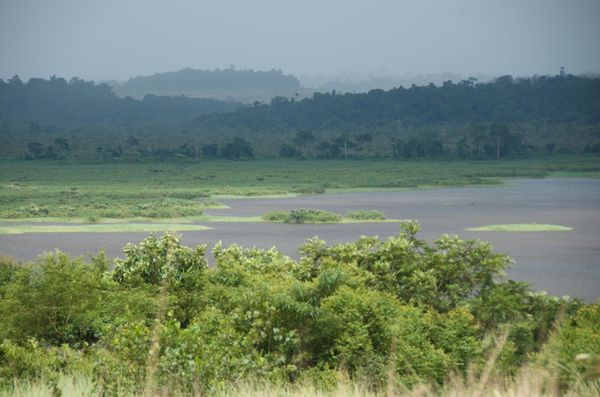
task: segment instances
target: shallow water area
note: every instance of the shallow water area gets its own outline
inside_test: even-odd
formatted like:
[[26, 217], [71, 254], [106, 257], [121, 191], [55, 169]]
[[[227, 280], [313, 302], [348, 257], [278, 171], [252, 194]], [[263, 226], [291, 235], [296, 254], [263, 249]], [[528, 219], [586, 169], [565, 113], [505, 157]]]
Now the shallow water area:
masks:
[[[543, 289], [554, 295], [568, 295], [592, 302], [600, 299], [600, 179], [567, 178], [508, 180], [503, 186], [446, 188], [426, 190], [346, 193], [280, 198], [257, 198], [220, 200], [231, 208], [208, 210], [209, 215], [259, 216], [269, 211], [299, 208], [316, 208], [341, 214], [356, 210], [378, 210], [384, 212], [387, 218], [418, 220], [423, 228], [419, 237], [432, 241], [444, 233], [491, 242], [497, 251], [508, 253], [517, 262], [509, 271], [510, 277], [532, 283], [535, 289]], [[212, 230], [182, 232], [185, 245], [206, 244], [210, 246], [221, 240], [225, 246], [234, 243], [247, 247], [276, 248], [291, 256], [298, 257], [297, 248], [310, 237], [319, 236], [330, 244], [352, 241], [363, 235], [377, 235], [382, 239], [398, 233], [398, 223], [316, 224], [294, 225], [275, 223], [202, 222]], [[140, 242], [148, 233], [109, 233], [31, 233], [0, 236], [0, 253], [22, 260], [31, 260], [44, 251], [51, 251], [56, 248], [74, 255], [94, 254], [103, 249], [111, 257], [120, 256], [126, 242]], [[570, 226], [572, 231], [518, 232], [496, 232], [468, 231], [464, 229], [487, 225], [532, 223]]]

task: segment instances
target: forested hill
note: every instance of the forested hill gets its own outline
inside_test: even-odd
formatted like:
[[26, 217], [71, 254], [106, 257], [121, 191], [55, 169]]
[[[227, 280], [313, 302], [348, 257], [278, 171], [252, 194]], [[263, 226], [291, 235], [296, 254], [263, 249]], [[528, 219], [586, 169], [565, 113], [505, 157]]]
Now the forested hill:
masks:
[[438, 125], [444, 123], [502, 123], [538, 121], [549, 123], [576, 123], [591, 124], [600, 122], [600, 79], [580, 77], [568, 75], [522, 79], [514, 79], [510, 76], [504, 76], [490, 83], [478, 84], [471, 80], [454, 83], [448, 81], [439, 87], [432, 84], [425, 86], [400, 87], [387, 91], [375, 90], [362, 94], [315, 93], [313, 98], [296, 101], [280, 97], [273, 99], [270, 105], [263, 105], [228, 114], [200, 116], [194, 123], [199, 126], [265, 130], [278, 129], [338, 130], [342, 132], [365, 126], [377, 128], [387, 125], [393, 127], [399, 122], [415, 125]]
[[106, 84], [97, 85], [77, 79], [32, 79], [25, 83], [16, 78], [0, 82], [0, 157], [46, 159], [72, 158], [90, 160], [158, 158], [227, 158], [232, 159], [258, 157], [327, 158], [393, 157], [405, 159], [426, 158], [461, 159], [496, 159], [536, 154], [600, 152], [600, 79], [561, 75], [526, 79], [500, 78], [491, 83], [478, 83], [472, 80], [444, 84], [370, 91], [364, 94], [317, 93], [310, 98], [299, 100], [291, 93], [291, 99], [281, 96], [274, 97], [268, 105], [255, 102], [251, 105], [208, 99], [147, 95], [141, 100], [117, 97]]
[[128, 80], [124, 85], [125, 89], [136, 91], [150, 90], [163, 91], [177, 90], [182, 91], [198, 89], [249, 89], [272, 88], [299, 88], [300, 84], [297, 78], [291, 75], [284, 75], [280, 70], [262, 71], [226, 69], [222, 70], [199, 70], [187, 68], [176, 72], [159, 73], [151, 76], [139, 76]]
[[232, 67], [224, 70], [200, 70], [188, 68], [173, 72], [160, 73], [149, 76], [140, 76], [132, 78], [122, 84], [115, 84], [114, 89], [119, 96], [130, 95], [134, 97], [142, 97], [146, 94], [169, 95], [185, 95], [191, 97], [231, 98], [252, 102], [257, 99], [262, 100], [278, 95], [291, 95], [300, 92], [300, 82], [295, 76], [283, 74], [281, 70], [262, 71], [246, 70], [237, 70]]
[[105, 84], [98, 85], [75, 78], [68, 82], [64, 79], [53, 77], [48, 80], [34, 78], [25, 83], [16, 76], [6, 82], [0, 79], [0, 121], [8, 123], [31, 122], [46, 124], [54, 124], [59, 126], [92, 123], [111, 125], [135, 122], [163, 121], [170, 122], [189, 121], [201, 114], [233, 111], [241, 107], [240, 103], [203, 99], [197, 99], [182, 97], [162, 97], [147, 95], [141, 101], [130, 98], [119, 98], [111, 91], [111, 87]]

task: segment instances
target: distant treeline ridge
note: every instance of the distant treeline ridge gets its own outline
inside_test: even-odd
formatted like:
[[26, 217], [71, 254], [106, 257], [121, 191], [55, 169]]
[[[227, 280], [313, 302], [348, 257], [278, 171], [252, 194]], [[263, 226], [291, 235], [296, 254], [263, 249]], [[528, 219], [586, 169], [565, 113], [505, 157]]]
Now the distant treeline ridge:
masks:
[[[404, 158], [495, 159], [541, 153], [600, 152], [600, 79], [563, 74], [521, 79], [503, 76], [490, 83], [479, 83], [474, 79], [424, 86], [400, 87], [386, 91], [374, 90], [361, 94], [314, 93], [313, 98], [275, 97], [267, 104], [256, 102], [250, 106], [228, 101], [148, 95], [141, 100], [118, 98], [105, 83], [98, 85], [78, 79], [67, 81], [61, 78], [33, 79], [24, 84], [17, 76], [7, 81], [0, 81], [0, 133], [3, 143], [0, 156], [19, 158], [67, 158], [89, 160], [173, 158], [177, 157], [234, 159], [260, 157], [323, 158], [390, 157]], [[239, 73], [233, 69], [222, 73]]]

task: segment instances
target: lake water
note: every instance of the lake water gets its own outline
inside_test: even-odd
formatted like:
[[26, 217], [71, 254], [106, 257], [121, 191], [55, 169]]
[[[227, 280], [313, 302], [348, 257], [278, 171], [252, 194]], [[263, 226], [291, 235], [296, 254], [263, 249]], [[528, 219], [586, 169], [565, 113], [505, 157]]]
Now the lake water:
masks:
[[[535, 289], [543, 289], [554, 295], [568, 295], [590, 301], [600, 299], [600, 179], [578, 179], [577, 178], [508, 180], [505, 185], [496, 187], [475, 187], [389, 192], [348, 193], [275, 199], [246, 199], [222, 200], [230, 209], [210, 210], [210, 214], [251, 216], [260, 215], [272, 210], [287, 210], [300, 207], [321, 209], [342, 214], [354, 210], [378, 210], [384, 212], [387, 218], [418, 220], [423, 227], [419, 237], [432, 241], [444, 233], [457, 234], [462, 237], [490, 241], [497, 251], [509, 254], [516, 262], [509, 272], [509, 277], [531, 283]], [[397, 223], [298, 225], [260, 223], [208, 223], [212, 230], [183, 233], [183, 242], [188, 245], [204, 243], [211, 245], [220, 240], [226, 245], [234, 243], [248, 247], [277, 248], [290, 256], [298, 257], [297, 248], [310, 237], [318, 236], [331, 244], [355, 240], [362, 235], [377, 235], [382, 238], [397, 234], [399, 230]], [[73, 233], [55, 234], [32, 233], [28, 234], [0, 236], [0, 253], [22, 260], [33, 260], [40, 252], [58, 249], [76, 255], [95, 253], [103, 248], [110, 257], [120, 256], [123, 245], [128, 242], [137, 242], [146, 237], [145, 233]], [[503, 223], [545, 223], [572, 227], [573, 231], [559, 232], [502, 233], [465, 231], [466, 228]]]

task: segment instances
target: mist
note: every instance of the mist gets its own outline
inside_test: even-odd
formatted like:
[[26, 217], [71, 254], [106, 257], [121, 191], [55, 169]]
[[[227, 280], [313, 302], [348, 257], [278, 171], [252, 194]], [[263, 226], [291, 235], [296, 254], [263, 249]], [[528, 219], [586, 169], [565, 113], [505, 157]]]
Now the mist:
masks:
[[444, 73], [498, 75], [556, 74], [563, 65], [567, 72], [576, 74], [600, 70], [600, 53], [597, 49], [597, 41], [600, 36], [600, 2], [593, 0], [558, 1], [540, 0], [519, 1], [515, 0], [491, 1], [470, 0], [442, 1], [425, 0], [413, 1], [384, 0], [355, 2], [338, 0], [325, 1], [237, 0], [202, 1], [88, 1], [60, 0], [43, 2], [30, 0], [11, 1], [1, 0], [0, 5], [0, 77], [6, 79], [18, 73], [22, 79], [54, 75], [97, 80], [125, 80], [130, 77], [190, 67], [200, 69], [228, 68], [231, 64], [241, 69], [269, 70], [275, 68], [297, 75], [368, 75], [400, 76], [410, 74]]

